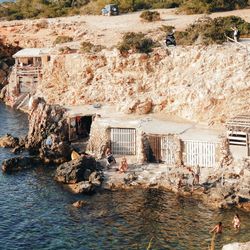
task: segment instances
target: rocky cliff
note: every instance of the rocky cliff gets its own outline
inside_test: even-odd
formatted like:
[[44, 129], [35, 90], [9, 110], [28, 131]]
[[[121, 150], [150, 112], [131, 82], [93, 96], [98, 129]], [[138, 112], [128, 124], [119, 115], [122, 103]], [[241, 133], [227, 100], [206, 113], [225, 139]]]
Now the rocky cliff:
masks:
[[128, 113], [137, 113], [160, 112], [199, 122], [205, 122], [211, 125], [223, 123], [229, 117], [236, 114], [249, 111], [250, 99], [250, 54], [234, 45], [215, 45], [207, 47], [196, 46], [190, 47], [179, 47], [168, 49], [157, 49], [151, 55], [141, 54], [131, 54], [126, 57], [121, 56], [117, 50], [104, 50], [98, 54], [76, 53], [55, 55], [45, 68], [44, 79], [37, 91], [37, 95], [45, 98], [47, 102], [54, 104], [71, 105], [97, 103], [107, 103], [114, 104], [118, 110]]
[[[19, 49], [20, 51], [20, 47], [14, 44], [8, 44], [4, 43], [0, 38], [0, 91], [8, 82], [7, 78], [10, 71], [10, 67], [14, 64], [14, 60], [12, 57], [12, 55], [16, 53]], [[1, 94], [0, 97], [1, 99]]]

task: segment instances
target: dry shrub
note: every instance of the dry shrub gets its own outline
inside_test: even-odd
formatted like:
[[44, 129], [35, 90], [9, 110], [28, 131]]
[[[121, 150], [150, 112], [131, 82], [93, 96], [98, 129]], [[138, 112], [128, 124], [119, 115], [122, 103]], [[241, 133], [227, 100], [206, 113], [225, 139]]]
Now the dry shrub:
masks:
[[155, 42], [150, 38], [146, 38], [144, 33], [139, 32], [141, 33], [127, 32], [123, 37], [123, 38], [122, 42], [118, 45], [118, 49], [119, 49], [121, 53], [125, 53], [129, 51], [140, 53], [148, 53], [152, 52], [153, 48], [154, 46], [155, 48]]
[[193, 44], [197, 42], [204, 45], [215, 44], [221, 44], [227, 40], [225, 35], [229, 36], [233, 36], [231, 28], [232, 26], [236, 25], [239, 30], [241, 35], [246, 36], [250, 35], [250, 23], [248, 23], [239, 17], [236, 16], [220, 17], [213, 19], [205, 16], [199, 19], [193, 24], [192, 24], [183, 32], [176, 32], [175, 36], [176, 38], [177, 44], [184, 45], [189, 45]]
[[54, 45], [58, 44], [65, 43], [73, 41], [73, 38], [68, 36], [58, 36], [53, 43]]
[[151, 22], [155, 21], [159, 21], [160, 19], [160, 13], [157, 11], [150, 11], [146, 10], [148, 11], [144, 11], [140, 14], [140, 18], [145, 21]]
[[89, 53], [90, 52], [94, 53], [99, 52], [106, 47], [102, 46], [103, 45], [95, 45], [90, 42], [82, 42], [81, 45], [80, 50], [81, 52], [85, 52]]

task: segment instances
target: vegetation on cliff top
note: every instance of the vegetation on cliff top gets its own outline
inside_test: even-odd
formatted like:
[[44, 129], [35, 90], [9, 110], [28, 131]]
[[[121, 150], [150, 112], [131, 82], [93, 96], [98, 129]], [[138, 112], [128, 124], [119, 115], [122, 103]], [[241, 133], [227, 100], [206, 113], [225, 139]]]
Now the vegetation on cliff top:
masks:
[[[46, 18], [78, 14], [100, 14], [103, 7], [111, 1], [104, 0], [17, 0], [16, 2], [12, 2], [0, 4], [0, 18], [5, 18], [9, 20], [17, 19], [36, 18], [46, 17]], [[174, 0], [115, 0], [111, 2], [119, 5], [120, 12], [123, 13], [145, 9], [168, 8], [180, 7], [179, 11], [190, 14], [199, 13], [207, 13], [215, 11], [230, 10], [244, 8], [250, 5], [250, 0]]]
[[[233, 32], [231, 28], [235, 25], [237, 26], [242, 36], [250, 36], [250, 24], [239, 17], [236, 16], [220, 17], [213, 19], [207, 16], [198, 19], [195, 23], [190, 25], [185, 31], [178, 31], [175, 33], [176, 41], [178, 45], [185, 45], [200, 44], [204, 45], [217, 44], [221, 44], [227, 40], [226, 36], [233, 37]], [[118, 46], [118, 48], [122, 54], [126, 54], [127, 52], [144, 53], [151, 53], [154, 47], [159, 47], [160, 43], [152, 39], [145, 36], [145, 34], [141, 33], [127, 32], [123, 37], [121, 42]], [[174, 27], [172, 26], [163, 26], [159, 29], [166, 34], [167, 33], [171, 32]]]
[[195, 23], [190, 25], [185, 31], [181, 32], [176, 32], [176, 38], [177, 44], [182, 45], [191, 45], [197, 43], [205, 45], [214, 44], [221, 44], [227, 40], [226, 36], [233, 37], [233, 32], [231, 28], [236, 25], [240, 32], [241, 36], [250, 36], [250, 23], [246, 22], [241, 18], [236, 16], [220, 17], [213, 19], [205, 16], [197, 20]]
[[123, 54], [125, 54], [130, 51], [132, 52], [141, 53], [148, 53], [152, 52], [153, 47], [157, 46], [156, 45], [156, 44], [151, 38], [147, 38], [146, 39], [145, 34], [141, 33], [127, 32], [123, 37], [122, 41], [118, 46], [119, 51]]

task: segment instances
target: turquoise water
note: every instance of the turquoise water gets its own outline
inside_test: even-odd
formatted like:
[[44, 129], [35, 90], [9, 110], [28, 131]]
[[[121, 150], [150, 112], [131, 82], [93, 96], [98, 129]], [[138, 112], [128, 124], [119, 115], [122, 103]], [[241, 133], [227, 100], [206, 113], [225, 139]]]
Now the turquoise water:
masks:
[[[201, 203], [196, 201], [175, 196], [174, 194], [152, 189], [117, 192], [102, 192], [91, 196], [71, 194], [53, 180], [54, 168], [46, 169], [42, 167], [9, 175], [0, 174], [0, 249], [6, 250], [15, 249], [133, 249], [147, 249], [150, 241], [153, 249], [185, 250], [190, 249], [197, 250], [202, 249], [207, 250], [212, 236], [208, 232], [218, 221], [222, 221], [225, 227], [223, 234], [216, 238], [216, 249], [221, 249], [222, 245], [230, 242], [250, 240], [250, 214], [238, 211], [242, 220], [242, 228], [240, 232], [233, 231], [231, 223], [235, 210], [210, 210]], [[0, 103], [0, 136], [8, 132], [18, 135], [26, 133], [27, 129], [27, 116], [7, 108]], [[88, 204], [83, 209], [76, 209], [70, 205], [78, 199], [86, 200]], [[5, 149], [0, 149], [0, 161], [12, 155]]]

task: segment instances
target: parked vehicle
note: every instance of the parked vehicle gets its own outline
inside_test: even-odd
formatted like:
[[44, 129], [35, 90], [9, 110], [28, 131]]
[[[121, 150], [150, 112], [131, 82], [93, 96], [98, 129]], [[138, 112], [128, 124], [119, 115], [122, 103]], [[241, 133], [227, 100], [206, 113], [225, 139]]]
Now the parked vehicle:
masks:
[[119, 10], [118, 5], [114, 4], [110, 4], [106, 5], [101, 11], [103, 16], [104, 15], [110, 16], [113, 15], [119, 15]]

